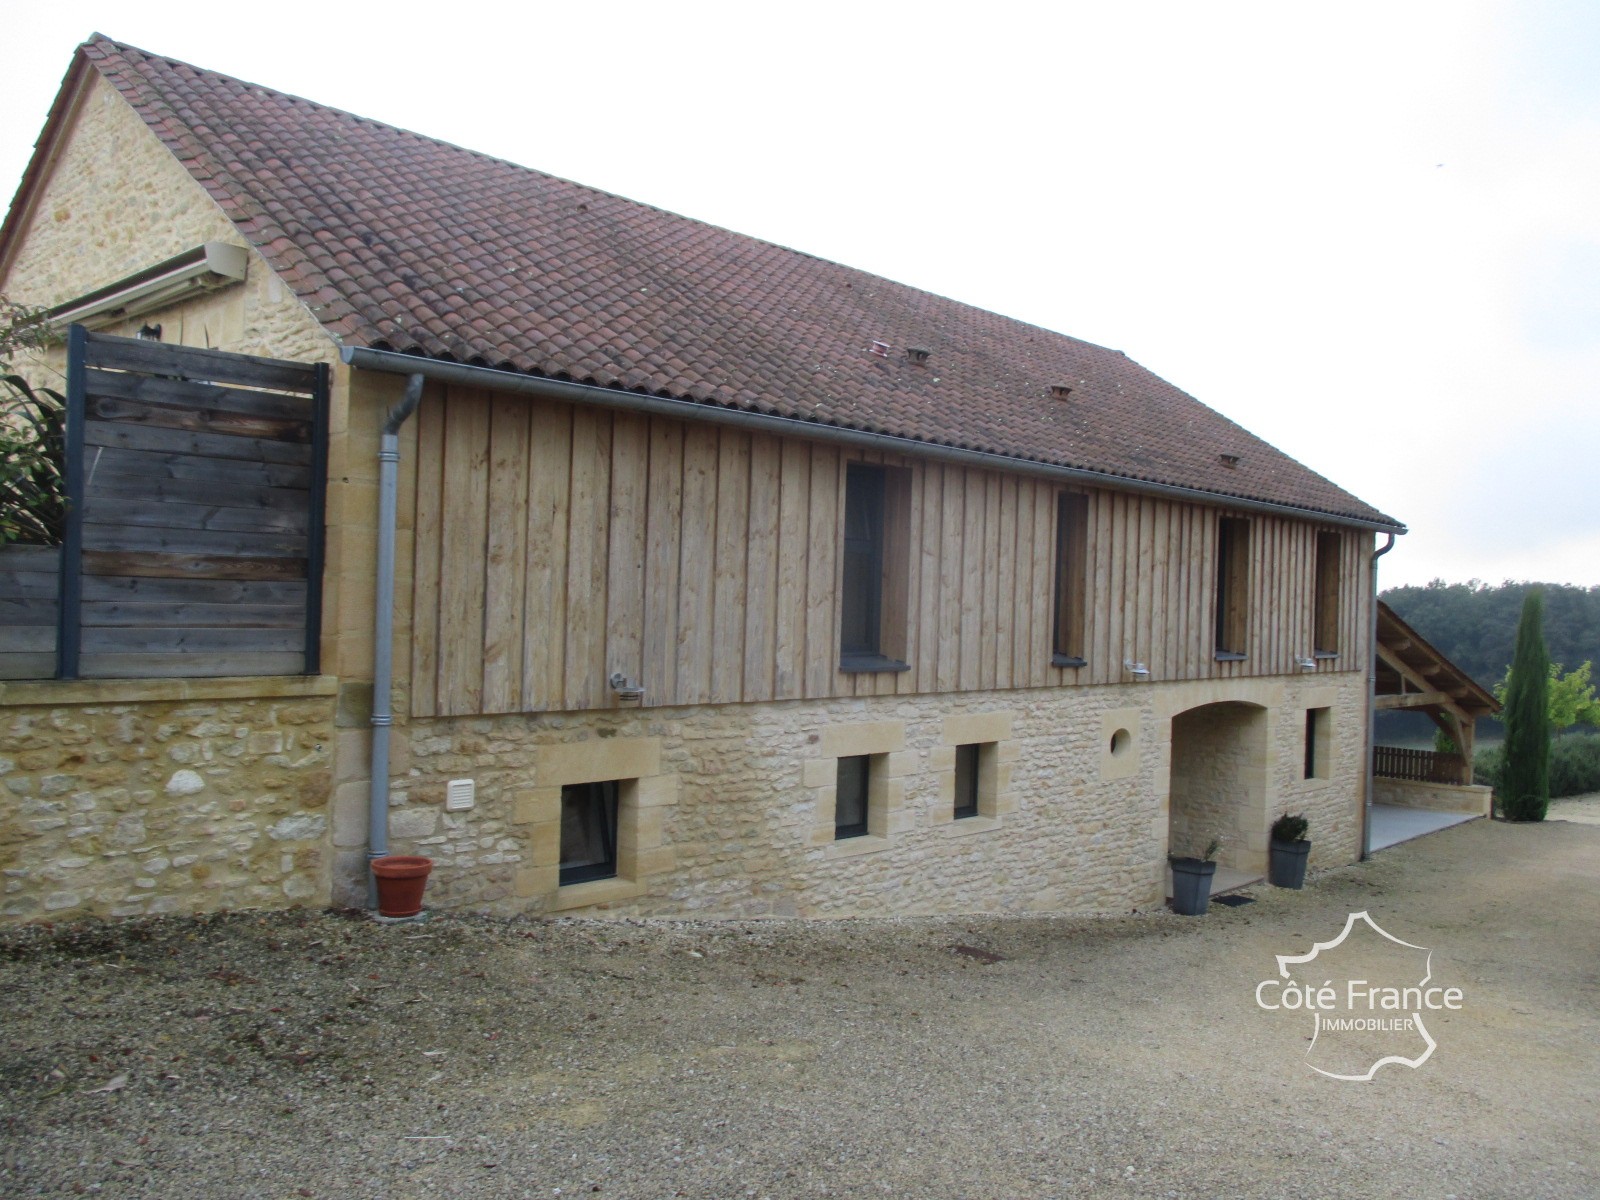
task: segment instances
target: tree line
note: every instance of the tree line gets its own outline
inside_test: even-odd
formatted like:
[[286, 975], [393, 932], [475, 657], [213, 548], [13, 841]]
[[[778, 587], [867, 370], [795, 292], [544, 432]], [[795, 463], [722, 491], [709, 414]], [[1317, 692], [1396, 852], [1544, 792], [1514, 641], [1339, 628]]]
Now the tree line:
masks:
[[1563, 584], [1507, 581], [1495, 586], [1476, 580], [1451, 585], [1437, 579], [1424, 586], [1397, 587], [1380, 592], [1380, 598], [1436, 648], [1481, 685], [1491, 690], [1503, 679], [1511, 662], [1519, 619], [1526, 596], [1536, 588], [1544, 591], [1543, 630], [1550, 660], [1571, 671], [1587, 661], [1600, 665], [1600, 588]]

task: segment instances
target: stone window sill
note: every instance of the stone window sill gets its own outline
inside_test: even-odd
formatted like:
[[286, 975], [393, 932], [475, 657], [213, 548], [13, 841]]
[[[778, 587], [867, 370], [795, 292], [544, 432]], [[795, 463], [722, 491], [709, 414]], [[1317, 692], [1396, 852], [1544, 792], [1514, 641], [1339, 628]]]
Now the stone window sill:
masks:
[[956, 818], [940, 824], [939, 829], [942, 835], [948, 837], [955, 837], [992, 832], [1000, 828], [1001, 822], [998, 818], [979, 815], [970, 817]]
[[835, 841], [828, 843], [826, 847], [826, 857], [830, 860], [846, 859], [884, 851], [890, 848], [891, 844], [889, 838], [872, 835], [863, 835]]
[[620, 877], [616, 877], [560, 886], [546, 908], [548, 912], [605, 904], [634, 898], [641, 894], [642, 889], [639, 883], [633, 880]]

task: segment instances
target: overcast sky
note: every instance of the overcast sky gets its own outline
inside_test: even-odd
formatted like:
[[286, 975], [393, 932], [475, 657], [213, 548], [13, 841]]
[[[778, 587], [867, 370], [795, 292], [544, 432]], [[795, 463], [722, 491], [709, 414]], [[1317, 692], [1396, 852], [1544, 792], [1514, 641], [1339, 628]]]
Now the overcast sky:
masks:
[[1298, 3], [914, 3], [707, 4], [311, 5], [65, 3], [10, 12], [0, 106], [0, 190], [14, 190], [74, 46], [92, 32], [480, 150], [1119, 349], [1412, 528], [1383, 563], [1382, 584], [1517, 578], [1600, 585], [1600, 5], [1591, 0]]

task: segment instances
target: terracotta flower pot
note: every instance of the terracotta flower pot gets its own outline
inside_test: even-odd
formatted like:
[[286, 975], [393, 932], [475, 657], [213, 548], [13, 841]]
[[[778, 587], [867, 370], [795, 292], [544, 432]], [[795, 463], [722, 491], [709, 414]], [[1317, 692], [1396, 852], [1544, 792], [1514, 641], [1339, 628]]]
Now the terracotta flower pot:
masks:
[[376, 880], [379, 903], [379, 914], [386, 917], [409, 917], [421, 911], [423, 894], [433, 863], [431, 859], [419, 856], [391, 855], [371, 860], [370, 867]]

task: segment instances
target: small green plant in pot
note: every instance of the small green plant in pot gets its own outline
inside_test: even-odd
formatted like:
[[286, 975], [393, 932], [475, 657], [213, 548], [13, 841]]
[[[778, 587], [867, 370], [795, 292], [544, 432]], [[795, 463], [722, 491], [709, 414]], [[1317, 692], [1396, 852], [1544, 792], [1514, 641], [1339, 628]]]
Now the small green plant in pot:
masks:
[[1303, 886], [1307, 859], [1311, 843], [1305, 837], [1310, 823], [1304, 815], [1292, 815], [1285, 812], [1273, 824], [1270, 829], [1269, 882], [1274, 886], [1299, 890]]
[[1208, 908], [1210, 891], [1216, 865], [1214, 859], [1222, 843], [1220, 838], [1213, 837], [1199, 857], [1184, 857], [1169, 855], [1173, 893], [1171, 903], [1172, 909], [1181, 915], [1204, 915]]

